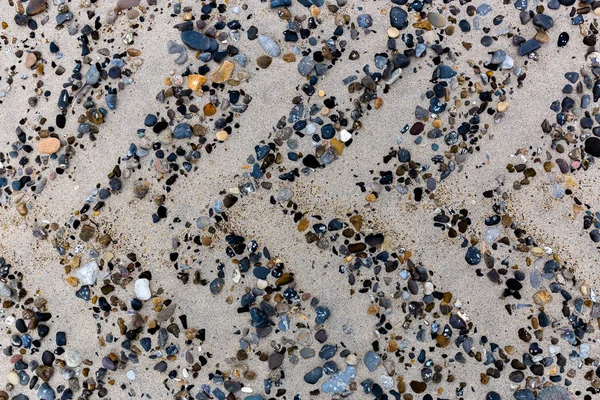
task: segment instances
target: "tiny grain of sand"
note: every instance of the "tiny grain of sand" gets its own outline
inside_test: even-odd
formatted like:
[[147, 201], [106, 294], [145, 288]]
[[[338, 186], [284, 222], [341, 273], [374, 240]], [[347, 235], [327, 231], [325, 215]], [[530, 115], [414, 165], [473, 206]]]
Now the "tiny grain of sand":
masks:
[[[598, 346], [598, 246], [593, 242], [599, 193], [593, 128], [580, 121], [593, 120], [597, 104], [579, 108], [582, 96], [594, 94], [591, 57], [595, 41], [597, 4], [586, 1], [368, 1], [299, 1], [118, 1], [132, 8], [119, 12], [116, 1], [50, 1], [40, 14], [26, 18], [28, 6], [43, 9], [43, 0], [0, 3], [0, 204], [1, 330], [0, 399], [108, 398], [199, 399], [373, 399], [592, 399], [600, 389]], [[183, 42], [177, 23], [183, 31], [227, 33], [214, 42], [210, 59], [187, 47], [187, 62], [176, 65], [177, 54], [167, 54], [167, 41]], [[99, 82], [66, 108], [63, 128], [56, 119], [62, 89], [74, 100], [86, 77], [72, 75], [78, 61], [84, 76], [93, 64], [101, 67]], [[438, 82], [445, 82], [446, 95], [435, 95], [447, 108], [416, 121], [415, 107], [429, 107]], [[274, 40], [282, 52], [263, 70], [265, 51], [252, 35], [253, 30]], [[395, 53], [407, 54], [410, 61], [394, 84], [385, 84]], [[222, 85], [211, 84], [210, 75], [224, 62], [235, 62], [234, 75]], [[393, 49], [389, 47], [390, 12], [407, 16]], [[313, 57], [324, 70], [312, 79], [298, 74], [298, 62]], [[517, 36], [547, 41], [534, 53], [520, 57]], [[39, 153], [38, 142], [48, 136], [60, 138], [61, 148], [51, 157]], [[503, 70], [488, 63], [498, 48], [514, 59], [514, 67]], [[150, 300], [135, 301], [134, 282], [142, 277], [150, 280]], [[82, 271], [90, 261], [100, 264], [86, 299]], [[210, 77], [203, 90], [185, 92], [189, 73]], [[290, 110], [303, 104], [309, 128], [289, 121]], [[194, 134], [181, 140], [167, 135], [180, 123], [191, 125]], [[104, 120], [78, 135], [98, 107], [106, 109]], [[439, 63], [453, 68], [457, 77], [431, 79]], [[440, 13], [447, 22], [443, 28], [428, 26], [428, 12]], [[549, 105], [568, 96], [577, 106], [555, 112]], [[172, 123], [160, 132], [147, 123], [149, 114]], [[330, 384], [354, 367], [357, 375], [332, 391]], [[582, 75], [570, 94], [564, 74], [575, 70]], [[112, 58], [123, 59], [119, 76], [108, 76]], [[466, 124], [469, 128], [452, 144], [445, 137]], [[116, 110], [108, 109], [105, 98], [117, 89]], [[69, 12], [73, 17], [58, 30], [54, 21]], [[333, 125], [335, 139], [321, 137], [326, 124]], [[24, 66], [30, 52], [37, 54], [33, 70]], [[425, 43], [426, 53], [415, 57], [416, 43]], [[352, 133], [352, 142], [340, 142], [344, 128]], [[567, 160], [572, 169], [560, 171], [557, 160]], [[57, 332], [66, 332], [66, 344], [57, 344]], [[214, 139], [223, 128], [228, 132], [225, 142]], [[237, 51], [247, 59], [245, 67], [233, 57]], [[82, 56], [82, 42], [89, 41], [90, 54]], [[401, 150], [410, 151], [410, 161], [398, 159]], [[541, 126], [544, 119], [555, 126], [549, 133]], [[498, 118], [497, 102], [509, 104]], [[214, 104], [215, 115], [207, 115], [206, 103]], [[441, 137], [431, 133], [439, 118]], [[39, 325], [48, 325], [49, 334], [40, 336]], [[480, 44], [484, 36], [492, 37], [489, 48]], [[357, 79], [351, 86], [342, 81], [353, 74]], [[319, 322], [321, 306], [331, 313]], [[375, 353], [382, 361], [369, 371]], [[567, 32], [569, 45], [557, 46]], [[295, 32], [298, 42], [284, 41]]]

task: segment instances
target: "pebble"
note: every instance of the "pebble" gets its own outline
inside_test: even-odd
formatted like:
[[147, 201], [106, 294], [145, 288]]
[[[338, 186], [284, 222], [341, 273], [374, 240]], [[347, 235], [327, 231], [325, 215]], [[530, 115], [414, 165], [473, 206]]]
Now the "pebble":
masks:
[[279, 47], [274, 40], [267, 36], [258, 34], [258, 41], [263, 50], [268, 56], [273, 57], [278, 57], [281, 55], [281, 51]]
[[134, 294], [136, 298], [143, 301], [148, 300], [153, 296], [151, 296], [150, 285], [148, 279], [142, 278], [135, 280], [134, 289]]
[[80, 267], [76, 270], [75, 275], [81, 285], [94, 285], [98, 277], [99, 271], [98, 265], [96, 261], [92, 261]]
[[49, 137], [49, 138], [42, 139], [38, 144], [38, 151], [43, 154], [53, 154], [57, 152], [60, 148], [61, 144], [59, 139], [53, 137]]
[[407, 12], [403, 9], [399, 7], [393, 6], [390, 11], [390, 22], [391, 26], [399, 30], [402, 30], [408, 27], [408, 16]]
[[374, 371], [378, 366], [381, 361], [381, 357], [376, 353], [372, 351], [370, 351], [365, 354], [364, 361], [365, 365], [370, 372]]

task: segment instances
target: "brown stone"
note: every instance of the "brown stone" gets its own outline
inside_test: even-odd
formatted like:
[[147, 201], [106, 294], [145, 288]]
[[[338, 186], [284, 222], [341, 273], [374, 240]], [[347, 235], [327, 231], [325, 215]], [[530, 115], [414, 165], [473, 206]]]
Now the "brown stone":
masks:
[[256, 61], [258, 66], [263, 69], [264, 69], [268, 68], [271, 64], [272, 63], [272, 59], [270, 56], [266, 55], [262, 55], [258, 57]]
[[95, 229], [93, 226], [89, 225], [83, 225], [80, 232], [79, 237], [82, 240], [86, 242], [90, 240], [95, 234]]
[[53, 154], [57, 152], [59, 150], [60, 146], [60, 142], [57, 138], [51, 137], [41, 140], [38, 144], [38, 151], [43, 154]]
[[44, 0], [30, 0], [27, 4], [26, 10], [26, 14], [29, 16], [34, 16], [39, 14], [46, 10], [47, 6], [46, 1]]
[[214, 83], [223, 83], [227, 81], [232, 75], [234, 69], [234, 65], [232, 62], [225, 60], [219, 67], [210, 77]]
[[37, 61], [37, 57], [35, 53], [31, 52], [32, 53], [28, 53], [25, 60], [25, 64], [26, 68], [30, 69], [33, 67], [34, 67], [38, 60]]

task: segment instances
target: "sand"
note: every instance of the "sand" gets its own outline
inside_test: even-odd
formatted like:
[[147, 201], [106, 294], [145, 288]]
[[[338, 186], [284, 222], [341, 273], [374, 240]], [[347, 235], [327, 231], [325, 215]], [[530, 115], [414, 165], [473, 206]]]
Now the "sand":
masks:
[[[255, 144], [272, 136], [275, 122], [290, 111], [292, 99], [306, 80], [297, 73], [295, 65], [276, 58], [267, 70], [257, 70], [254, 61], [262, 52], [257, 41], [243, 40], [241, 47], [249, 59], [249, 78], [242, 89], [253, 97], [248, 110], [236, 119], [241, 128], [197, 162], [197, 169], [165, 195], [170, 217], [158, 224], [152, 223], [153, 196], [162, 193], [163, 183], [144, 165], [141, 172], [124, 181], [123, 194], [113, 196], [94, 221], [115, 239], [109, 250], [120, 260], [133, 251], [144, 268], [152, 272], [152, 290], [162, 289], [162, 297], [171, 297], [190, 326], [206, 328], [206, 341], [190, 350], [209, 359], [197, 378], [186, 380], [191, 384], [208, 383], [207, 375], [217, 369], [230, 371], [228, 361], [240, 347], [238, 330], [248, 326], [248, 315], [236, 313], [236, 302], [243, 289], [230, 284], [231, 264], [225, 257], [222, 239], [229, 231], [255, 239], [285, 262], [286, 269], [294, 272], [298, 286], [315, 296], [330, 308], [332, 314], [327, 326], [330, 343], [342, 343], [362, 356], [374, 339], [375, 317], [366, 313], [370, 303], [368, 294], [351, 293], [345, 276], [338, 271], [341, 259], [308, 243], [291, 218], [268, 200], [280, 188], [292, 189], [295, 202], [308, 214], [319, 214], [326, 220], [357, 210], [371, 222], [370, 227], [386, 234], [386, 246], [391, 252], [403, 247], [413, 252], [413, 259], [430, 269], [436, 290], [452, 292], [470, 319], [491, 342], [514, 345], [520, 353], [528, 347], [516, 338], [518, 328], [529, 325], [530, 309], [507, 314], [501, 287], [475, 275], [474, 268], [464, 263], [464, 250], [431, 222], [437, 208], [468, 208], [472, 234], [481, 234], [492, 203], [480, 194], [497, 186], [497, 177], [504, 176], [510, 212], [529, 232], [571, 264], [578, 279], [598, 288], [597, 266], [600, 257], [596, 247], [581, 228], [581, 216], [574, 216], [571, 199], [552, 199], [549, 181], [542, 177], [520, 191], [510, 189], [515, 178], [506, 172], [506, 164], [518, 158], [516, 150], [548, 147], [550, 140], [540, 129], [542, 120], [555, 118], [548, 106], [562, 95], [563, 73], [587, 66], [579, 39], [559, 51], [554, 44], [561, 30], [573, 31], [569, 19], [561, 18], [549, 33], [549, 44], [539, 52], [539, 61], [529, 61], [524, 86], [507, 95], [509, 108], [502, 123], [491, 125], [480, 143], [482, 150], [469, 157], [452, 176], [438, 186], [438, 201], [411, 202], [396, 193], [383, 193], [376, 203], [369, 203], [355, 182], [371, 182], [374, 171], [382, 169], [381, 160], [395, 144], [401, 126], [412, 122], [415, 104], [426, 104], [421, 95], [431, 76], [432, 64], [423, 61], [416, 72], [408, 69], [383, 97], [383, 106], [362, 118], [363, 128], [339, 160], [328, 167], [290, 183], [271, 178], [273, 189], [242, 197], [229, 215], [229, 221], [213, 240], [214, 245], [196, 253], [183, 242], [180, 252], [209, 281], [216, 275], [216, 259], [225, 261], [227, 283], [222, 294], [211, 296], [207, 286], [182, 285], [169, 258], [174, 237], [181, 241], [186, 232], [198, 234], [193, 221], [205, 213], [222, 191], [237, 186]], [[117, 110], [110, 112], [94, 142], [82, 138], [66, 173], [49, 182], [41, 195], [25, 197], [32, 204], [27, 216], [21, 217], [9, 199], [0, 212], [0, 254], [24, 275], [24, 288], [32, 295], [46, 298], [54, 318], [47, 348], [52, 348], [55, 329], [68, 331], [68, 342], [95, 364], [110, 351], [119, 351], [119, 342], [100, 347], [97, 340], [110, 332], [118, 336], [117, 318], [126, 318], [125, 312], [113, 312], [107, 317], [94, 317], [90, 304], [77, 299], [65, 281], [64, 267], [50, 240], [36, 240], [31, 231], [39, 224], [55, 222], [62, 227], [84, 203], [85, 198], [123, 156], [146, 115], [167, 108], [154, 100], [166, 77], [184, 73], [185, 67], [176, 65], [166, 51], [166, 40], [179, 40], [179, 33], [171, 27], [180, 18], [151, 10], [132, 47], [142, 50], [143, 63], [132, 78], [134, 82], [119, 93]], [[15, 26], [10, 5], [0, 4], [0, 20], [7, 20], [10, 27], [0, 32], [9, 42], [15, 38], [18, 45], [2, 44], [0, 59], [0, 87], [6, 82], [9, 67], [16, 64], [15, 82], [0, 106], [0, 147], [8, 152], [20, 119], [27, 115], [26, 133], [32, 135], [37, 116], [55, 116], [56, 96], [79, 55], [77, 39], [48, 25], [37, 29], [37, 39], [26, 41], [52, 61], [46, 42], [53, 40], [59, 43], [67, 73], [58, 78], [48, 66], [44, 77], [21, 80], [20, 74], [30, 73], [14, 55], [14, 48], [22, 48], [29, 29]], [[348, 104], [348, 92], [340, 82], [385, 49], [388, 2], [369, 1], [347, 6], [347, 13], [355, 18], [361, 8], [373, 16], [375, 31], [349, 42], [347, 52], [358, 50], [362, 58], [356, 62], [339, 62], [320, 82], [318, 88]], [[153, 370], [155, 361], [140, 356], [140, 363], [110, 374], [117, 382], [108, 392], [111, 399], [150, 396], [155, 399], [172, 398], [176, 382]], [[482, 365], [473, 362], [448, 366], [456, 382], [437, 385], [448, 398], [454, 398], [457, 382], [466, 382], [464, 399], [480, 399], [491, 389], [510, 399], [512, 386], [505, 376], [484, 386], [479, 382]], [[330, 398], [323, 394], [311, 397], [302, 375], [323, 362], [317, 357], [294, 364], [284, 363], [286, 399], [300, 393], [303, 398]], [[250, 1], [248, 12], [261, 33], [280, 39], [283, 25], [276, 13], [259, 1]], [[479, 32], [475, 31], [465, 37], [449, 38], [449, 45], [460, 49], [459, 69], [468, 69], [467, 60], [488, 60], [488, 50], [478, 44]], [[576, 196], [585, 203], [597, 202], [598, 168], [592, 168], [577, 177]], [[403, 328], [405, 314], [398, 309], [391, 316], [393, 331], [414, 346], [419, 323]], [[35, 110], [27, 113], [27, 101], [39, 79], [54, 94], [48, 101], [41, 99]], [[269, 375], [266, 364], [256, 361], [250, 365], [258, 379], [244, 382], [257, 393], [263, 393], [262, 380]], [[133, 182], [139, 178], [153, 183], [149, 195], [141, 201], [132, 195]], [[396, 371], [407, 381], [419, 379], [419, 368], [396, 364]], [[521, 26], [511, 4], [498, 6], [497, 13], [505, 14], [508, 25]], [[105, 36], [118, 38], [128, 22], [122, 15]], [[368, 377], [377, 382], [384, 369], [369, 373], [360, 362], [357, 383]], [[102, 19], [114, 5], [113, 1], [91, 6]], [[2, 321], [1, 347], [9, 346], [11, 326]], [[73, 115], [59, 136], [73, 135], [78, 123]], [[427, 145], [411, 145], [414, 159], [428, 155]], [[524, 258], [507, 249], [504, 254], [527, 271]], [[572, 387], [583, 391], [588, 384], [579, 370]], [[5, 386], [9, 363], [0, 363], [0, 387]], [[169, 370], [177, 368], [179, 379], [186, 361], [179, 359], [169, 364]], [[273, 351], [268, 337], [252, 351]], [[521, 295], [529, 302], [535, 290], [526, 285]], [[74, 2], [69, 8], [82, 18], [86, 11]], [[323, 7], [324, 26], [332, 26], [332, 18]], [[462, 40], [475, 43], [469, 52], [459, 46]], [[18, 387], [11, 392], [35, 396], [32, 391]], [[131, 369], [138, 375], [132, 382], [123, 375]], [[380, 288], [389, 296], [396, 290], [393, 285]], [[133, 284], [117, 293], [132, 296]], [[549, 307], [560, 316], [558, 299]], [[60, 376], [53, 377], [53, 387], [65, 382]], [[57, 7], [50, 4], [48, 13], [53, 20]], [[20, 311], [7, 309], [1, 320]], [[354, 333], [344, 334], [342, 325], [350, 326]], [[366, 398], [360, 387], [354, 398]], [[498, 41], [508, 47], [509, 40], [505, 36]], [[182, 2], [197, 9], [198, 2]], [[592, 342], [592, 354], [597, 354], [598, 346]], [[292, 330], [281, 336], [294, 339]], [[534, 32], [530, 24], [520, 30]], [[232, 296], [234, 304], [227, 304], [227, 296]], [[292, 47], [282, 43], [284, 53]], [[291, 10], [303, 10], [298, 3]], [[330, 27], [321, 34], [328, 37]]]

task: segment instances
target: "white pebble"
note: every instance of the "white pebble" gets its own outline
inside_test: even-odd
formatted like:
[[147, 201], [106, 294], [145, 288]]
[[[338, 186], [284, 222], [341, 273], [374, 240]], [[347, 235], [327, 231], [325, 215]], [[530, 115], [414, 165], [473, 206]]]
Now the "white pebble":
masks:
[[134, 293], [137, 299], [144, 301], [150, 299], [151, 297], [151, 293], [148, 279], [142, 278], [141, 279], [137, 279], [134, 286]]

